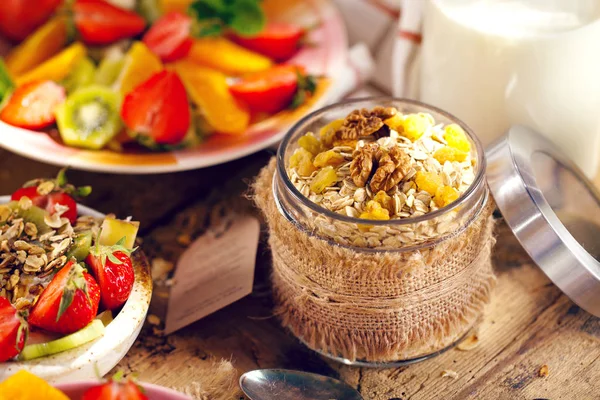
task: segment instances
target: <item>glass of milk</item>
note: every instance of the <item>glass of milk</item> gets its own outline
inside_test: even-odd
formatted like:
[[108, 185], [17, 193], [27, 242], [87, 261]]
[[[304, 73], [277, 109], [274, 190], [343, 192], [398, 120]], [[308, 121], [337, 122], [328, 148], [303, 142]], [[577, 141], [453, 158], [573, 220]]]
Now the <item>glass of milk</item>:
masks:
[[594, 177], [600, 168], [600, 0], [427, 0], [423, 33], [420, 85], [421, 100], [446, 110], [469, 124], [485, 145], [504, 134], [511, 125], [524, 124], [550, 137], [589, 177]]

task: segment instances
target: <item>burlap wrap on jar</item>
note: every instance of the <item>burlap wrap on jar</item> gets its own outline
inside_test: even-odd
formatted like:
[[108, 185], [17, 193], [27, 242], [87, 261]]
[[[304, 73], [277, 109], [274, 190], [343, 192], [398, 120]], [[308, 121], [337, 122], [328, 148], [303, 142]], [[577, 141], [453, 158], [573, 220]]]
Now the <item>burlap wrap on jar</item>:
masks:
[[458, 234], [431, 247], [407, 252], [366, 252], [334, 244], [300, 229], [281, 215], [274, 200], [272, 185], [275, 163], [275, 158], [260, 173], [254, 185], [254, 200], [264, 214], [269, 228], [269, 241], [273, 256], [272, 279], [277, 313], [285, 327], [314, 350], [351, 360], [378, 362], [405, 360], [430, 354], [450, 346], [467, 333], [481, 316], [495, 282], [491, 259], [491, 250], [495, 241], [493, 235], [493, 201], [489, 199], [475, 220]]

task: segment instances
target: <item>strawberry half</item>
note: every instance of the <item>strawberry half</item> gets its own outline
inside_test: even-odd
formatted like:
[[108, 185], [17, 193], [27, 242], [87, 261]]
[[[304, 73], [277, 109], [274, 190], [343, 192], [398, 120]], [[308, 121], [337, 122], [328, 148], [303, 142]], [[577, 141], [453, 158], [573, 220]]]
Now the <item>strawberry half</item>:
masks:
[[123, 247], [125, 238], [122, 238], [115, 246], [105, 246], [97, 245], [91, 249], [86, 261], [96, 277], [100, 288], [102, 305], [106, 308], [111, 310], [119, 307], [125, 303], [129, 297], [133, 287], [135, 279], [130, 253], [136, 249], [131, 250]]
[[8, 124], [28, 129], [41, 129], [52, 125], [56, 120], [54, 112], [57, 106], [64, 102], [66, 97], [66, 93], [64, 88], [56, 83], [51, 81], [33, 81], [17, 88], [9, 99], [6, 105], [0, 113], [0, 119]]
[[67, 334], [75, 332], [90, 324], [97, 314], [100, 300], [100, 288], [94, 279], [80, 264], [70, 261], [55, 275], [47, 287], [42, 293], [38, 301], [30, 313], [27, 321], [32, 325], [53, 332]]
[[23, 348], [24, 347], [28, 332], [28, 325], [16, 309], [7, 298], [0, 296], [0, 362], [4, 362], [18, 355]]
[[38, 179], [28, 182], [21, 188], [15, 191], [11, 196], [11, 200], [18, 201], [23, 197], [27, 197], [32, 201], [33, 205], [44, 209], [51, 214], [56, 213], [56, 204], [69, 208], [62, 213], [62, 217], [68, 218], [73, 225], [77, 218], [77, 204], [74, 198], [88, 196], [91, 192], [91, 187], [87, 186], [77, 188], [67, 182], [65, 172], [67, 171], [63, 168], [58, 174], [56, 179]]
[[82, 400], [146, 400], [149, 398], [143, 393], [143, 389], [130, 379], [123, 381], [117, 378], [112, 378], [108, 382], [89, 388], [83, 395]]

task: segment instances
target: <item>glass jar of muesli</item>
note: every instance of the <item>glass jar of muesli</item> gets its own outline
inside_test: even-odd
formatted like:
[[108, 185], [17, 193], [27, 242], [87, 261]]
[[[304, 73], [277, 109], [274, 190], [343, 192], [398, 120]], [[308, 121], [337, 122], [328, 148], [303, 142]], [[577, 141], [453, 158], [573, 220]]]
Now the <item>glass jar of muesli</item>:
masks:
[[273, 283], [278, 315], [289, 329], [312, 349], [347, 363], [385, 365], [410, 362], [436, 354], [450, 347], [466, 335], [481, 315], [495, 281], [491, 263], [491, 249], [493, 245], [493, 206], [484, 177], [485, 159], [481, 143], [467, 126], [452, 115], [428, 105], [414, 101], [386, 98], [373, 98], [349, 101], [323, 108], [302, 119], [286, 135], [275, 159], [261, 173], [255, 184], [255, 200], [267, 218], [273, 255]]

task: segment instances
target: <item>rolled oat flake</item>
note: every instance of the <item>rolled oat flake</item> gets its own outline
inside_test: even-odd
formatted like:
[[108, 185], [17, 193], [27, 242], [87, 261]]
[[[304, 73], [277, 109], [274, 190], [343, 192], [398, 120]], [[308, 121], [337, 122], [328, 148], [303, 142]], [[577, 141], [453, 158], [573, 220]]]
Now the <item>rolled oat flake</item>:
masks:
[[575, 303], [592, 314], [600, 317], [600, 193], [572, 161], [567, 158], [556, 146], [543, 136], [523, 126], [513, 126], [506, 135], [487, 150], [487, 180], [498, 207], [507, 223], [529, 255], [550, 279]]

